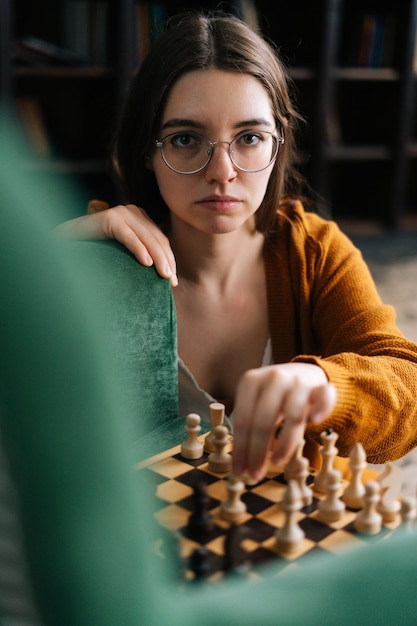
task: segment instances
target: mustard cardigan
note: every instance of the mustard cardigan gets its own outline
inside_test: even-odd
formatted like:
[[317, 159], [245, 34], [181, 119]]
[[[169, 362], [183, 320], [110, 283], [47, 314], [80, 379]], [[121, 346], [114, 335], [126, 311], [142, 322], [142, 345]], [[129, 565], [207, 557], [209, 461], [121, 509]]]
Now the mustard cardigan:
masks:
[[395, 312], [392, 306], [382, 304], [369, 270], [360, 252], [333, 221], [326, 220], [315, 214], [306, 212], [299, 201], [281, 203], [278, 213], [278, 229], [265, 245], [265, 261], [273, 358], [275, 363], [298, 361], [314, 363], [320, 366], [337, 389], [337, 403], [331, 415], [321, 424], [306, 427], [307, 453], [313, 465], [317, 465], [317, 443], [321, 446], [320, 433], [331, 426], [338, 434], [337, 446], [340, 456], [347, 456], [356, 442], [362, 443], [369, 463], [384, 463], [401, 457], [417, 445], [417, 345], [406, 339], [395, 324]]

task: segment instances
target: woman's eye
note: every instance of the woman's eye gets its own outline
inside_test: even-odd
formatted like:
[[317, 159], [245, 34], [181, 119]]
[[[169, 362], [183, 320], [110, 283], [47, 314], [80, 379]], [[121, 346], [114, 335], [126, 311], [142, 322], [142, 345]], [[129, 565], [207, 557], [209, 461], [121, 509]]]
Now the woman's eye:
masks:
[[248, 146], [256, 145], [262, 141], [262, 137], [258, 134], [252, 133], [247, 133], [243, 135], [242, 135], [240, 139], [242, 143]]
[[178, 134], [178, 135], [173, 136], [171, 141], [174, 146], [183, 147], [188, 147], [193, 145], [197, 142], [197, 138], [192, 135], [188, 134]]

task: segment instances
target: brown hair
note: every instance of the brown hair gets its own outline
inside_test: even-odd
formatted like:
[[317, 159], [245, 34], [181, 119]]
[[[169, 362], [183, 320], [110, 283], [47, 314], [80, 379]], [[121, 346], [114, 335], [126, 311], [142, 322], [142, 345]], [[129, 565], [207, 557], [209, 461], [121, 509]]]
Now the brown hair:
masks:
[[159, 37], [141, 65], [132, 82], [114, 142], [113, 163], [117, 177], [126, 197], [126, 201], [142, 206], [156, 223], [161, 224], [167, 219], [169, 212], [160, 195], [154, 175], [146, 167], [146, 159], [151, 150], [171, 87], [185, 73], [196, 70], [215, 69], [245, 73], [253, 76], [261, 82], [270, 97], [273, 113], [278, 129], [283, 129], [285, 142], [281, 147], [272, 171], [265, 196], [256, 214], [256, 228], [267, 235], [273, 228], [279, 200], [284, 197], [293, 197], [300, 194], [303, 181], [295, 166], [295, 148], [294, 133], [301, 119], [290, 98], [289, 80], [275, 48], [260, 35], [236, 17], [219, 12], [204, 12], [188, 11], [170, 19], [163, 34]]

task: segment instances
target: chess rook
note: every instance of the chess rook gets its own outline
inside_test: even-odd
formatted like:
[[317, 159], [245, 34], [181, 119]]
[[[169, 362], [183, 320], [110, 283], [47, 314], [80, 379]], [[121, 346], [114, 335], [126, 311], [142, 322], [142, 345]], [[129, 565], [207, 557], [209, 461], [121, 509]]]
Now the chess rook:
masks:
[[214, 430], [216, 426], [223, 424], [225, 415], [225, 406], [221, 403], [214, 402], [209, 405], [210, 415], [210, 420], [211, 430], [206, 436], [204, 442], [204, 448], [205, 452], [210, 453], [215, 451], [215, 447], [213, 442], [214, 436]]

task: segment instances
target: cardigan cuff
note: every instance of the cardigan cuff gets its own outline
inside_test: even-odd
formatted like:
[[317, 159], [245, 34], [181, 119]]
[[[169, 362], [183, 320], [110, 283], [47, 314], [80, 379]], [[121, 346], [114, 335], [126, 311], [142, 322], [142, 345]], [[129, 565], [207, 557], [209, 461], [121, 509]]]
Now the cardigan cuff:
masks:
[[[351, 417], [356, 411], [356, 391], [352, 374], [341, 365], [314, 355], [300, 355], [291, 360], [294, 362], [302, 362], [314, 364], [320, 367], [325, 373], [329, 382], [333, 384], [337, 391], [337, 398], [335, 407], [329, 416], [324, 420], [318, 424], [314, 424], [309, 423], [307, 428], [309, 436], [313, 436], [317, 443], [320, 443], [320, 433], [327, 428], [331, 427], [338, 433], [344, 432], [344, 437], [348, 437], [346, 428]], [[347, 451], [351, 446], [347, 441]], [[354, 445], [354, 440], [350, 443]]]

